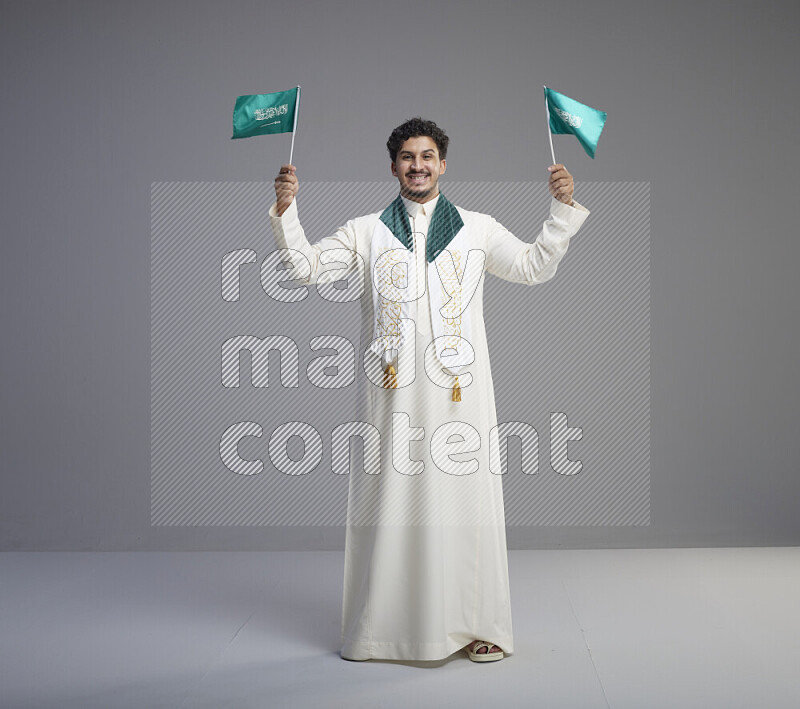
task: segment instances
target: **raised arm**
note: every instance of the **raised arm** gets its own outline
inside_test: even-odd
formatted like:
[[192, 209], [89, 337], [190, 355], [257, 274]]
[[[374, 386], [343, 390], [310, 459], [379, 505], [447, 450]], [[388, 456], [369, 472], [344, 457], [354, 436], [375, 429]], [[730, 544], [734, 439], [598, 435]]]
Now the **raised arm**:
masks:
[[523, 241], [512, 234], [494, 219], [490, 217], [486, 267], [487, 271], [505, 280], [531, 285], [543, 283], [555, 275], [558, 264], [567, 250], [570, 238], [576, 233], [590, 212], [573, 199], [573, 206], [568, 206], [555, 198], [551, 198], [549, 218], [543, 224], [541, 230], [533, 244]]
[[[310, 244], [299, 221], [295, 196], [300, 189], [293, 165], [283, 165], [275, 181], [276, 201], [269, 210], [272, 229], [278, 247], [299, 252], [304, 258], [291, 258], [295, 271], [294, 276], [303, 283], [328, 283], [343, 279], [363, 266], [357, 252], [356, 232], [352, 221], [339, 228], [335, 233]], [[322, 257], [322, 253], [333, 249], [339, 250]]]

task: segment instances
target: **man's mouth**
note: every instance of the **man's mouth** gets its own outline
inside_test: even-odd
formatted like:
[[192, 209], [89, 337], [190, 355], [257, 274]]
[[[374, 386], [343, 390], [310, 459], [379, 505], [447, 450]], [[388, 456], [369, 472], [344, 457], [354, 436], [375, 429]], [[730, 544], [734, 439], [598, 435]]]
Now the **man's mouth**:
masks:
[[425, 181], [428, 177], [428, 175], [426, 174], [422, 174], [420, 175], [409, 175], [409, 180], [413, 183], [421, 183]]

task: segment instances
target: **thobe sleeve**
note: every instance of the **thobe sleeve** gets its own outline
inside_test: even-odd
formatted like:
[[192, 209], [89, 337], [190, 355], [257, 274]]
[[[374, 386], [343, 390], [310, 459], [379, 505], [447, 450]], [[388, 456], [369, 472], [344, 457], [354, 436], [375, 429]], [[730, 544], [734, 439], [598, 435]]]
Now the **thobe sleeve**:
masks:
[[490, 217], [487, 245], [486, 266], [487, 271], [505, 280], [532, 285], [543, 283], [555, 275], [558, 264], [567, 250], [570, 238], [576, 233], [589, 214], [587, 209], [574, 200], [574, 206], [569, 206], [551, 197], [550, 216], [543, 224], [542, 228], [533, 244], [523, 241], [512, 234], [494, 219]]
[[[274, 237], [279, 248], [292, 250], [302, 255], [291, 254], [289, 258], [298, 280], [303, 283], [329, 283], [343, 279], [359, 269], [361, 260], [357, 251], [356, 230], [352, 219], [333, 234], [310, 244], [299, 221], [296, 200], [293, 200], [285, 212], [278, 217], [276, 210], [277, 202], [272, 203], [269, 214]], [[320, 256], [325, 252], [334, 249], [340, 250], [327, 256]]]

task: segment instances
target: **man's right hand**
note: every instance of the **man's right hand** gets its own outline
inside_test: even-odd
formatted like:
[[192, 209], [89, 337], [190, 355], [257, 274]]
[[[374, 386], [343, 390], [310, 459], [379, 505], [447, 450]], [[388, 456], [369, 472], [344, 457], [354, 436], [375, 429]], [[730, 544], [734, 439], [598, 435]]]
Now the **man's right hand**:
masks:
[[275, 180], [275, 189], [277, 202], [276, 211], [279, 216], [283, 214], [288, 209], [299, 190], [299, 184], [295, 173], [296, 167], [288, 164], [281, 166], [278, 177]]

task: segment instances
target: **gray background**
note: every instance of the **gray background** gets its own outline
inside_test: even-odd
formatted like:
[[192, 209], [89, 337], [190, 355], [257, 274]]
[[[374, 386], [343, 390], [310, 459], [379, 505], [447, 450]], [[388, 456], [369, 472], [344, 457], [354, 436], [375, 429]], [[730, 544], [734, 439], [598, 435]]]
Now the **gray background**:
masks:
[[795, 138], [797, 50], [790, 47], [797, 15], [789, 3], [382, 3], [370, 2], [216, 3], [6, 2], [2, 4], [3, 188], [2, 330], [3, 346], [0, 539], [4, 550], [69, 549], [279, 549], [342, 548], [342, 527], [150, 527], [150, 185], [157, 181], [270, 181], [288, 155], [289, 135], [230, 141], [231, 110], [236, 95], [304, 86], [295, 160], [302, 181], [389, 180], [384, 143], [391, 126], [420, 113], [444, 125], [451, 137], [448, 181], [543, 181], [549, 158], [541, 83], [610, 113], [594, 162], [571, 137], [555, 137], [556, 155], [576, 176], [576, 198], [581, 199], [581, 182], [650, 182], [652, 246], [651, 329], [651, 525], [633, 527], [544, 526], [509, 528], [510, 547], [690, 546], [796, 544], [800, 538], [796, 452], [796, 374], [789, 365], [795, 350], [798, 292], [793, 273], [799, 250], [793, 213], [798, 144]]

